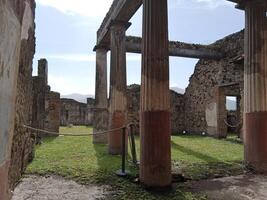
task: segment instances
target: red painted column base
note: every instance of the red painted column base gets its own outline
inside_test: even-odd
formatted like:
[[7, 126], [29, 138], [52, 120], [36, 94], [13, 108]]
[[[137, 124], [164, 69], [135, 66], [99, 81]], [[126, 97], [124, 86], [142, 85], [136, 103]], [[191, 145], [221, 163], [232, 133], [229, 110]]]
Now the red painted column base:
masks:
[[246, 113], [245, 118], [245, 161], [248, 165], [250, 167], [256, 171], [259, 172], [267, 173], [267, 112], [255, 112], [251, 113]]
[[[114, 131], [108, 134], [108, 153], [112, 155], [116, 155], [121, 154], [122, 150], [122, 131], [124, 130], [120, 129], [122, 130]], [[119, 128], [124, 126], [126, 121], [126, 117], [124, 112], [118, 111], [113, 112], [115, 113], [111, 113], [110, 118], [109, 130]]]
[[1, 167], [0, 165], [0, 200], [8, 200], [9, 198], [9, 191], [8, 176], [9, 162], [5, 162]]
[[171, 166], [170, 131], [170, 113], [167, 111], [149, 111], [145, 112], [142, 112], [140, 117], [141, 121], [141, 147], [140, 170], [140, 180], [143, 185], [148, 188], [157, 189], [170, 188], [171, 184]]

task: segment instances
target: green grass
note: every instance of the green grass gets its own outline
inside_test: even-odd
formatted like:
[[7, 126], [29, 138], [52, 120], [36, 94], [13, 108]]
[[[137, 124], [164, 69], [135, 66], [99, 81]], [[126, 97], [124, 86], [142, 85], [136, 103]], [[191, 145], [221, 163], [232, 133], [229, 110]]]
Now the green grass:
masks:
[[[92, 145], [92, 137], [87, 136], [79, 137], [68, 137], [64, 136], [56, 138], [45, 138], [41, 146], [37, 146], [36, 151], [36, 156], [33, 162], [27, 167], [27, 173], [44, 175], [49, 174], [56, 174], [76, 181], [83, 184], [106, 184], [112, 186], [112, 190], [117, 192], [112, 195], [112, 199], [188, 199], [204, 199], [206, 198], [197, 194], [193, 194], [184, 191], [183, 184], [177, 184], [172, 192], [165, 194], [160, 194], [147, 191], [143, 189], [137, 184], [134, 183], [133, 180], [138, 170], [132, 166], [127, 166], [133, 174], [126, 179], [119, 178], [113, 173], [120, 168], [120, 157], [107, 155], [107, 145]], [[243, 157], [243, 147], [233, 136], [225, 140], [217, 140], [209, 137], [193, 136], [172, 136], [172, 154], [173, 172], [182, 173], [186, 178], [195, 180], [208, 178], [219, 177], [242, 173], [243, 169], [242, 163]], [[68, 128], [62, 127], [60, 130], [61, 133], [92, 133], [91, 127], [76, 127]], [[136, 139], [137, 149], [139, 153], [139, 138]]]

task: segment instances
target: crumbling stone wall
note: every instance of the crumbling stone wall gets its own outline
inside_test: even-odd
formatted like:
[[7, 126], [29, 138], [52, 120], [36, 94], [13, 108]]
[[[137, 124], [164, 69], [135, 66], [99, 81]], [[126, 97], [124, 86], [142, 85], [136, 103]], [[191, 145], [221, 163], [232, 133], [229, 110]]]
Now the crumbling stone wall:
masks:
[[223, 86], [226, 88], [228, 87], [224, 85], [235, 83], [239, 85], [239, 94], [241, 98], [241, 106], [243, 99], [243, 64], [235, 62], [236, 58], [241, 55], [243, 55], [244, 49], [244, 33], [245, 32], [241, 31], [216, 42], [211, 45], [218, 49], [222, 52], [224, 52], [225, 56], [223, 59], [215, 60], [200, 59], [195, 68], [194, 74], [190, 77], [190, 81], [189, 85], [186, 89], [185, 94], [185, 126], [187, 131], [192, 133], [196, 133], [207, 132], [209, 127], [216, 127], [218, 122], [214, 119], [215, 113], [218, 109], [216, 101], [216, 96], [213, 88]]
[[86, 125], [88, 126], [92, 126], [93, 124], [94, 111], [95, 101], [93, 98], [87, 98], [87, 104], [86, 119]]
[[[181, 133], [184, 129], [184, 99], [182, 94], [179, 94], [171, 90], [170, 91], [170, 97], [171, 111], [170, 109], [171, 115], [171, 132], [174, 133]], [[127, 87], [127, 103], [128, 113], [127, 111], [128, 119], [128, 123], [133, 122], [138, 125], [139, 123], [139, 116], [140, 96], [140, 86], [138, 85], [131, 85]], [[139, 133], [139, 126], [138, 126], [133, 130], [137, 133]]]
[[50, 91], [50, 87], [49, 89], [46, 93], [45, 98], [45, 117], [46, 115], [45, 122], [45, 130], [56, 133], [59, 133], [60, 119], [60, 103], [61, 105], [60, 98], [60, 93]]
[[[242, 62], [244, 50], [244, 32], [242, 31], [226, 37], [204, 48], [213, 49], [223, 53], [225, 56], [221, 59], [214, 60], [208, 59], [200, 59], [196, 66], [193, 74], [190, 78], [190, 82], [184, 95], [171, 92], [171, 129], [172, 133], [182, 133], [184, 130], [191, 133], [199, 133], [206, 132], [217, 137], [225, 137], [227, 133], [227, 126], [224, 120], [227, 120], [226, 103], [226, 96], [236, 96], [239, 102], [237, 115], [239, 122], [242, 121], [243, 93], [243, 62]], [[135, 121], [139, 124], [139, 110], [140, 88], [138, 85], [133, 85], [128, 87], [127, 93], [128, 107], [128, 121]], [[174, 46], [185, 47], [189, 48], [189, 44], [181, 43], [173, 43]], [[190, 48], [202, 48], [202, 45], [191, 45]], [[136, 40], [133, 36], [130, 40]], [[137, 127], [136, 131], [139, 131]]]
[[33, 160], [34, 150], [35, 138], [33, 134], [27, 129], [22, 126], [25, 125], [31, 125], [31, 121], [32, 117], [31, 113], [32, 109], [32, 62], [35, 51], [35, 26], [34, 22], [35, 10], [35, 2], [31, 0], [25, 1], [25, 7], [23, 17], [22, 25], [21, 46], [20, 53], [19, 70], [17, 82], [16, 110], [15, 123], [15, 127], [12, 144], [11, 160], [9, 174], [9, 180], [10, 188], [14, 188], [15, 184], [20, 178], [23, 172], [24, 172], [29, 161]]
[[62, 126], [66, 126], [70, 124], [75, 125], [84, 125], [86, 124], [87, 112], [87, 104], [79, 102], [75, 100], [71, 99], [62, 98], [61, 101], [61, 109], [60, 122]]
[[[46, 59], [40, 59], [38, 62], [38, 76], [33, 77], [33, 89], [32, 91], [33, 95], [32, 118], [32, 126], [35, 128], [57, 133], [59, 132], [60, 120], [60, 94], [56, 92], [51, 91], [48, 82], [48, 63]], [[50, 134], [46, 134], [42, 133], [37, 135], [37, 143], [39, 143], [40, 139], [45, 136]]]
[[34, 128], [43, 129], [45, 128], [45, 120], [46, 116], [45, 111], [45, 95], [47, 90], [49, 90], [47, 83], [48, 75], [48, 64], [46, 59], [40, 59], [38, 62], [38, 76], [34, 76], [33, 79], [33, 91], [32, 89], [33, 94], [33, 98], [32, 115], [32, 125]]
[[[23, 90], [28, 91], [30, 87], [29, 74], [30, 66], [34, 49], [34, 25], [33, 21], [34, 17], [34, 0], [8, 0], [10, 1], [0, 0], [0, 72], [0, 144], [0, 199], [9, 199], [10, 191], [17, 179], [13, 174], [20, 174], [23, 169], [19, 169], [27, 159], [28, 152], [26, 152], [32, 148], [28, 148], [28, 144], [29, 134], [23, 138], [19, 131], [25, 132], [25, 130], [17, 130], [14, 134], [15, 122], [16, 120], [16, 128], [19, 122], [28, 122], [28, 116], [22, 114], [24, 108], [17, 106], [19, 102], [24, 103], [27, 96], [19, 97]], [[25, 85], [17, 86], [17, 80], [19, 84], [24, 78], [22, 74], [26, 75], [25, 79], [26, 81]], [[20, 155], [20, 150], [25, 152], [21, 153], [26, 157], [16, 157]], [[13, 143], [13, 135], [15, 140]], [[20, 161], [15, 161], [20, 158]], [[29, 47], [29, 49], [24, 48]]]
[[92, 98], [87, 98], [87, 104], [79, 102], [73, 99], [62, 98], [61, 100], [60, 111], [60, 123], [62, 126], [66, 126], [71, 124], [74, 125], [85, 125], [90, 126], [93, 124], [93, 120], [94, 108], [95, 100]]

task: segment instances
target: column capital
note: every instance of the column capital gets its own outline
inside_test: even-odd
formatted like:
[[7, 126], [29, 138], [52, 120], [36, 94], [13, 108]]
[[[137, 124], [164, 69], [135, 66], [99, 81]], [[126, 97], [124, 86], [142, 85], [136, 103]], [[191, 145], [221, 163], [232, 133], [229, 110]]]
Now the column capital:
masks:
[[116, 26], [117, 27], [124, 28], [124, 30], [126, 30], [130, 27], [132, 23], [131, 22], [116, 20], [112, 20], [108, 28], [108, 29], [112, 29], [111, 28]]
[[93, 51], [101, 50], [105, 51], [109, 51], [110, 48], [108, 44], [98, 44], [94, 46]]

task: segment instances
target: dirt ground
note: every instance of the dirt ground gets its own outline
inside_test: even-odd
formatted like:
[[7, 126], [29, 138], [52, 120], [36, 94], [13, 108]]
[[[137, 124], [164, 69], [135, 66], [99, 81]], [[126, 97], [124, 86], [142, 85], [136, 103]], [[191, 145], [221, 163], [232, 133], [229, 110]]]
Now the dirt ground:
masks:
[[207, 194], [208, 198], [212, 200], [267, 200], [267, 176], [259, 175], [245, 174], [247, 175], [242, 175], [222, 178], [209, 180], [205, 180], [196, 182], [187, 183], [189, 187], [191, 192], [199, 192]]
[[[108, 197], [107, 186], [93, 186], [95, 185], [86, 186], [80, 185], [73, 181], [66, 180], [60, 177], [54, 176], [43, 177], [31, 175], [23, 178], [21, 183], [16, 187], [12, 200], [87, 200], [102, 199]], [[209, 200], [267, 200], [267, 176], [259, 175], [246, 174], [242, 175], [201, 181], [189, 182], [185, 183], [187, 188], [192, 192], [203, 193], [207, 195]]]
[[107, 194], [106, 189], [108, 188], [104, 186], [102, 187], [90, 185], [91, 186], [86, 186], [80, 185], [73, 181], [66, 180], [60, 177], [52, 176], [44, 177], [30, 175], [22, 179], [21, 183], [16, 187], [12, 200], [88, 200], [101, 199]]

